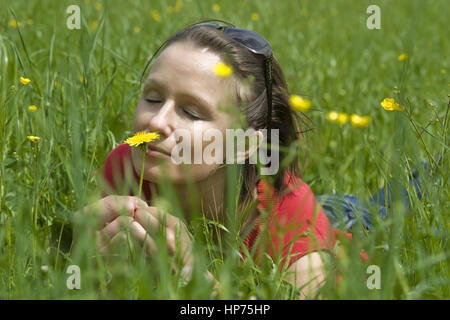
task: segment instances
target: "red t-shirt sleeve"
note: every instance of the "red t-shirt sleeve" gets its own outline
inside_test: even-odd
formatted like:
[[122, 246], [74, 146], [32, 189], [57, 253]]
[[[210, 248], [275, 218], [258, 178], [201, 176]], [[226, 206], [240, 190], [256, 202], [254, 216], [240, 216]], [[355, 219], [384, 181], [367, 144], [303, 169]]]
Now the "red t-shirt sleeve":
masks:
[[[272, 236], [274, 250], [282, 251], [282, 257], [286, 259], [290, 252], [289, 266], [295, 261], [307, 254], [311, 252], [323, 249], [331, 251], [333, 246], [333, 234], [331, 226], [321, 207], [316, 200], [311, 190], [308, 185], [299, 179], [297, 179], [298, 187], [294, 187], [294, 190], [286, 195], [275, 208], [275, 217], [270, 226], [270, 232]], [[283, 258], [282, 264], [286, 263]]]
[[273, 260], [278, 256], [283, 267], [289, 257], [288, 267], [294, 262], [309, 253], [320, 250], [327, 250], [332, 251], [335, 239], [333, 230], [326, 216], [321, 207], [316, 200], [309, 186], [296, 176], [290, 183], [287, 176], [285, 181], [289, 186], [290, 192], [282, 196], [274, 196], [273, 187], [269, 186], [266, 182], [261, 180], [258, 186], [258, 198], [260, 202], [258, 208], [265, 211], [267, 213], [261, 212], [262, 216], [267, 215], [265, 219], [260, 216], [261, 223], [251, 232], [244, 242], [250, 249], [254, 243], [259, 243], [254, 239], [258, 236], [262, 237], [255, 252], [258, 260], [262, 252], [267, 252]]

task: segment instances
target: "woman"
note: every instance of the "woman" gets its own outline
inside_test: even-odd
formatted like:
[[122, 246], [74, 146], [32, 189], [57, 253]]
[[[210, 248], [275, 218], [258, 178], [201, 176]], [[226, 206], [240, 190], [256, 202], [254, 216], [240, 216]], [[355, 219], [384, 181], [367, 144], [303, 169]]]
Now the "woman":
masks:
[[[193, 180], [205, 218], [225, 221], [225, 193], [227, 164], [199, 162], [188, 164], [174, 162], [173, 153], [179, 142], [180, 130], [194, 137], [202, 136], [209, 130], [222, 133], [222, 145], [225, 149], [227, 128], [254, 129], [250, 135], [259, 138], [257, 146], [253, 145], [236, 155], [246, 162], [242, 166], [242, 183], [238, 211], [243, 223], [240, 233], [246, 248], [258, 259], [265, 250], [273, 257], [278, 254], [282, 257], [282, 266], [287, 262], [288, 280], [301, 289], [301, 297], [312, 296], [324, 281], [326, 256], [318, 251], [331, 252], [335, 241], [335, 234], [326, 216], [309, 188], [299, 177], [296, 154], [283, 152], [292, 149], [299, 140], [300, 125], [297, 116], [289, 106], [289, 93], [283, 73], [266, 40], [259, 35], [248, 30], [209, 24], [197, 24], [181, 30], [169, 39], [148, 74], [142, 96], [134, 114], [134, 130], [160, 133], [160, 140], [150, 142], [143, 162], [143, 149], [121, 144], [109, 154], [103, 167], [103, 175], [108, 183], [107, 196], [87, 208], [99, 208], [100, 223], [97, 230], [100, 251], [108, 252], [118, 239], [124, 239], [123, 227], [127, 227], [133, 237], [140, 240], [147, 248], [149, 255], [155, 254], [158, 249], [153, 237], [158, 227], [165, 223], [168, 247], [174, 254], [178, 249], [175, 243], [175, 233], [180, 232], [185, 271], [195, 262], [189, 251], [192, 243], [184, 222], [170, 213], [159, 214], [151, 201], [159, 194], [160, 182], [168, 178], [175, 186], [188, 224], [191, 218], [188, 182]], [[279, 163], [289, 162], [287, 167], [281, 166], [271, 175], [261, 175], [261, 167], [249, 161], [263, 146], [264, 130], [276, 132], [275, 136], [266, 134], [272, 145], [279, 143]], [[136, 190], [124, 181], [137, 185], [143, 167], [143, 196], [139, 200]], [[205, 151], [209, 142], [202, 139], [201, 152]], [[265, 222], [269, 229], [264, 238], [262, 230]], [[120, 210], [125, 210], [129, 215], [119, 215]], [[223, 159], [228, 151], [218, 154]], [[271, 156], [278, 150], [271, 147]], [[278, 159], [271, 157], [271, 166]], [[225, 68], [225, 73], [221, 72], [218, 66]], [[259, 235], [265, 240], [257, 241]], [[132, 196], [120, 196], [127, 193]]]

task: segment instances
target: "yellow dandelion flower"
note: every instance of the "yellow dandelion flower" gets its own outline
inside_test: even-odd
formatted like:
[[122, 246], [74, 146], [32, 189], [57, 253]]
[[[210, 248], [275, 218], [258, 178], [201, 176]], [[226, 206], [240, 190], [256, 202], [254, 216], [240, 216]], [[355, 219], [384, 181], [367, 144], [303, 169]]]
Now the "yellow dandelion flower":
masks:
[[20, 27], [20, 23], [14, 19], [10, 19], [9, 21], [9, 25], [14, 28], [18, 27], [19, 25]]
[[398, 56], [398, 61], [403, 61], [407, 59], [408, 57], [409, 56], [405, 53], [403, 53]]
[[297, 111], [305, 112], [309, 110], [311, 106], [311, 102], [307, 99], [305, 99], [298, 95], [292, 94], [289, 101], [291, 108]]
[[220, 5], [216, 3], [212, 6], [212, 10], [215, 12], [219, 12], [220, 10]]
[[447, 70], [446, 72], [446, 68], [445, 70], [444, 68], [440, 70], [441, 75], [442, 74], [446, 74]]
[[158, 133], [142, 131], [138, 132], [133, 136], [125, 140], [125, 144], [126, 143], [131, 146], [139, 146], [144, 143], [150, 142], [159, 138], [160, 137]]
[[327, 114], [327, 119], [332, 122], [337, 121], [339, 114], [339, 113], [335, 111], [332, 111]]
[[28, 110], [31, 112], [35, 112], [37, 110], [37, 106], [35, 105], [30, 105], [29, 107], [28, 105]]
[[251, 20], [255, 21], [259, 20], [259, 14], [255, 12], [251, 14]]
[[222, 62], [221, 62], [214, 67], [214, 71], [218, 76], [223, 77], [227, 77], [231, 75], [233, 71], [233, 68]]
[[40, 140], [40, 137], [34, 136], [27, 136], [27, 139], [31, 141], [31, 142], [35, 142], [35, 143]]
[[31, 81], [29, 78], [25, 78], [21, 76], [20, 78], [20, 82], [24, 85], [28, 85]]
[[352, 114], [350, 118], [350, 122], [351, 122], [353, 126], [361, 128], [367, 127], [370, 121], [370, 117], [368, 116], [360, 116], [356, 114]]
[[348, 120], [348, 114], [344, 113], [339, 113], [337, 118], [336, 121], [341, 124], [343, 124], [347, 122]]
[[161, 20], [160, 14], [159, 14], [158, 10], [152, 10], [152, 16], [155, 21], [158, 22]]
[[141, 29], [139, 26], [135, 26], [137, 27], [134, 27], [133, 32], [136, 34], [140, 33]]

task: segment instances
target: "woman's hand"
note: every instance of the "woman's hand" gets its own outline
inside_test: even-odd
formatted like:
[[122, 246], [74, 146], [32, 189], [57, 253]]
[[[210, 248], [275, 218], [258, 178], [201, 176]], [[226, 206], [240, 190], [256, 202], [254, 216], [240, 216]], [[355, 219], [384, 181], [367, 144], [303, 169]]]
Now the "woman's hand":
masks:
[[[97, 224], [95, 228], [97, 235], [97, 245], [101, 253], [102, 252], [106, 252], [108, 243], [104, 237], [100, 236], [104, 233], [108, 234], [112, 229], [127, 220], [127, 217], [133, 217], [134, 213], [138, 207], [147, 206], [145, 202], [136, 197], [128, 196], [124, 196], [110, 195], [99, 200], [90, 205], [86, 206], [74, 214], [74, 233], [73, 240], [76, 245], [80, 231], [79, 228], [84, 228], [85, 224], [81, 226], [80, 221], [91, 217], [95, 215]], [[105, 232], [102, 231], [106, 228]], [[114, 233], [117, 234], [118, 230]]]
[[[183, 265], [191, 265], [193, 262], [190, 254], [191, 240], [187, 227], [180, 219], [168, 213], [158, 212], [157, 208], [152, 206], [148, 206], [145, 202], [134, 196], [120, 196], [112, 195], [103, 198], [75, 213], [75, 220], [81, 219], [81, 214], [98, 214], [98, 223], [95, 229], [97, 237], [97, 247], [101, 253], [109, 253], [119, 243], [127, 239], [127, 231], [129, 231], [131, 236], [146, 247], [147, 254], [150, 255], [157, 253], [158, 249], [155, 243], [155, 238], [158, 232], [165, 231], [167, 244], [170, 254], [181, 253]], [[79, 233], [77, 228], [74, 228], [74, 241]]]
[[[97, 241], [97, 247], [101, 253], [108, 253], [113, 252], [117, 245], [128, 242], [128, 234], [139, 243], [145, 246], [147, 255], [152, 256], [158, 252], [158, 248], [155, 242], [156, 237], [158, 233], [164, 231], [168, 250], [171, 255], [177, 255], [181, 258], [182, 270], [182, 276], [189, 280], [190, 276], [190, 272], [194, 263], [191, 251], [192, 241], [188, 230], [185, 224], [178, 218], [168, 213], [159, 211], [156, 207], [147, 205], [147, 203], [134, 196], [118, 196], [112, 195], [104, 198], [90, 205], [75, 213], [75, 219], [78, 220], [82, 214], [98, 214], [98, 223], [95, 229]], [[206, 277], [215, 284], [214, 288], [213, 297], [217, 294], [218, 283], [208, 270]], [[74, 242], [78, 233], [74, 227]], [[173, 270], [177, 269], [177, 265], [172, 265]]]

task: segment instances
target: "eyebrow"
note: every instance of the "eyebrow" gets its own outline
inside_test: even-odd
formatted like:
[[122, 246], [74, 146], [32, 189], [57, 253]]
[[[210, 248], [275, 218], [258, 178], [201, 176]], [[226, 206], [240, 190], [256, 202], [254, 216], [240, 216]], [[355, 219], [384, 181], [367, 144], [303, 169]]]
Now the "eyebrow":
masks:
[[[206, 101], [205, 99], [187, 92], [181, 92], [177, 94], [181, 97], [190, 99], [199, 103], [198, 107], [199, 106], [211, 115], [211, 104]], [[148, 86], [153, 86], [157, 87], [161, 89], [165, 89], [164, 83], [161, 81], [157, 79], [153, 78], [150, 78], [146, 81], [144, 91], [146, 94], [149, 90], [148, 91]]]

